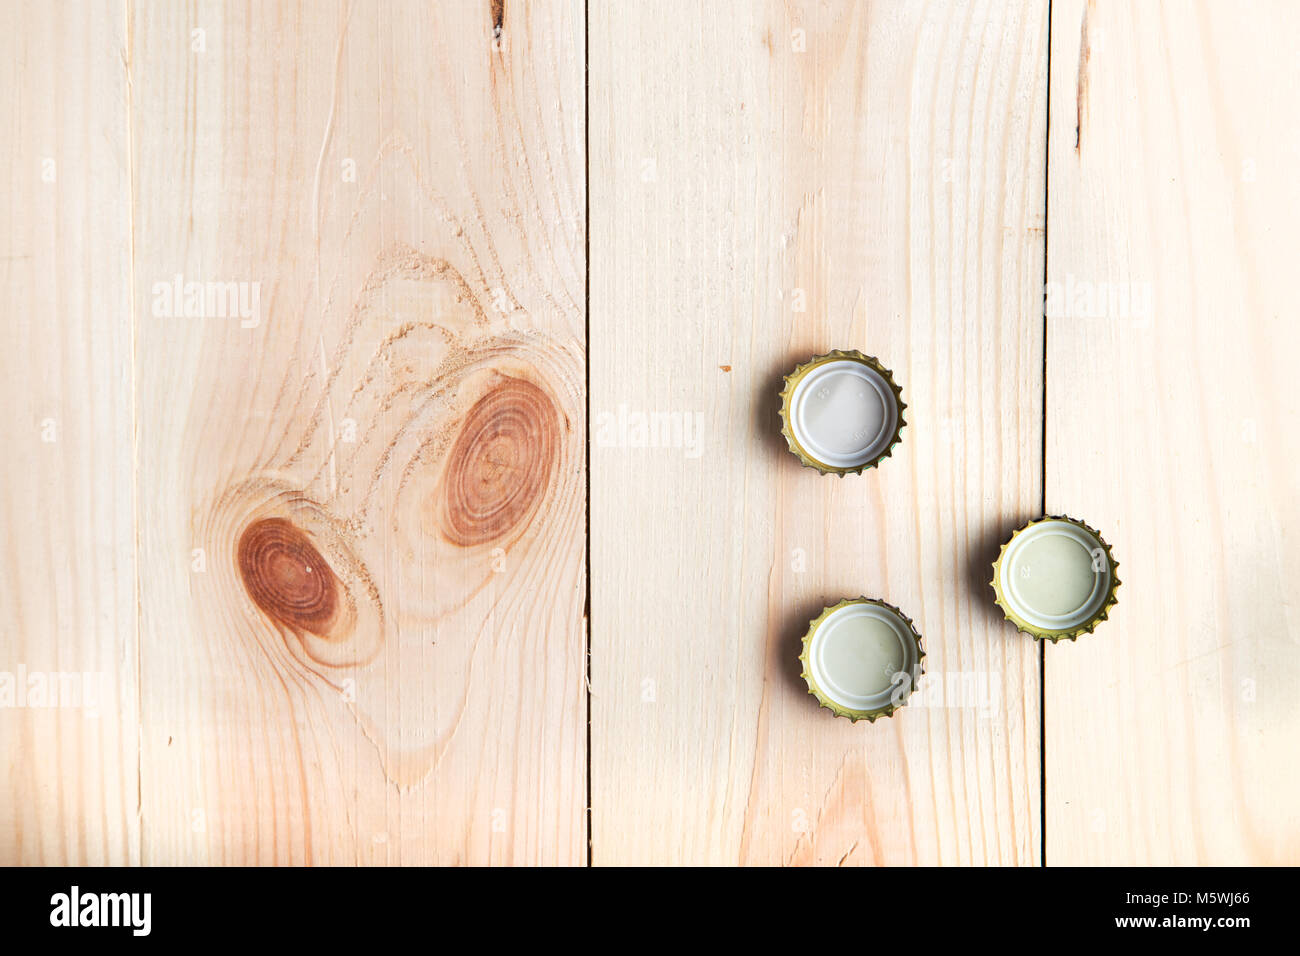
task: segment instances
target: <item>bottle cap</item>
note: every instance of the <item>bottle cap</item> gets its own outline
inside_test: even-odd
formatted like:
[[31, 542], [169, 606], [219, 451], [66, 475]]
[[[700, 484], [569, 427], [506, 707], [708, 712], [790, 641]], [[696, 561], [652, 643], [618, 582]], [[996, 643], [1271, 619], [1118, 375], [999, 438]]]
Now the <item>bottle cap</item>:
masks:
[[993, 566], [992, 584], [997, 602], [1008, 620], [1035, 638], [1055, 642], [1063, 639], [1076, 640], [1080, 634], [1093, 631], [1117, 602], [1116, 590], [1121, 582], [1116, 575], [1117, 563], [1099, 532], [1080, 521], [1065, 516], [1045, 516], [1016, 531], [1003, 546]]
[[837, 350], [817, 356], [785, 376], [786, 388], [780, 393], [782, 430], [792, 452], [807, 466], [826, 474], [861, 473], [890, 455], [904, 425], [901, 391], [889, 372], [875, 358], [856, 351]]
[[923, 671], [921, 640], [910, 619], [884, 601], [862, 597], [842, 600], [811, 621], [799, 658], [803, 665], [803, 679], [822, 706], [853, 721], [891, 716], [897, 708], [903, 706]]

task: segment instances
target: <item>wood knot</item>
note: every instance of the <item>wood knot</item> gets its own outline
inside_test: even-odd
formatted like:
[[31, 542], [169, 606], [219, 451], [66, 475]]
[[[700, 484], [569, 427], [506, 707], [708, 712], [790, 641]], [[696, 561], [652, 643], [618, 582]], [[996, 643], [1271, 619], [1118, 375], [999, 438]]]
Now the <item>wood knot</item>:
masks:
[[443, 536], [453, 544], [466, 547], [498, 541], [529, 520], [548, 489], [560, 439], [559, 414], [553, 400], [542, 388], [524, 379], [502, 376], [500, 383], [476, 402], [463, 422], [448, 457], [442, 488], [440, 523]]
[[303, 531], [286, 518], [270, 517], [253, 522], [245, 529], [238, 543], [237, 556], [239, 571], [250, 597], [265, 614], [277, 623], [299, 631], [325, 637], [329, 636], [339, 616], [338, 580], [327, 562]]

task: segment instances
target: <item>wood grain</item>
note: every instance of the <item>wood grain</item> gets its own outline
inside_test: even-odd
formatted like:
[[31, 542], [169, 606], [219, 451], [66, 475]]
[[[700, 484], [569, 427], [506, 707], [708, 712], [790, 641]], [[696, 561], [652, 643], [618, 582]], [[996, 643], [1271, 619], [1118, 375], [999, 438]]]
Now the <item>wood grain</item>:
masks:
[[0, 749], [5, 769], [0, 799], [0, 864], [119, 865], [138, 861], [136, 624], [132, 484], [132, 385], [129, 283], [130, 227], [124, 21], [118, 4], [96, 2], [71, 8], [53, 4], [0, 4], [0, 118], [7, 186], [0, 190], [0, 278], [4, 315], [0, 323], [0, 441], [6, 460], [0, 471], [0, 602], [5, 618], [0, 634]]
[[1053, 3], [1048, 273], [1061, 307], [1048, 317], [1047, 506], [1101, 525], [1121, 564], [1119, 605], [1096, 637], [1049, 649], [1046, 662], [1047, 860], [1063, 864], [1280, 864], [1300, 860], [1300, 779], [1295, 770], [1300, 629], [1295, 612], [1300, 556], [1296, 541], [1300, 410], [1294, 384], [1300, 337], [1294, 321], [1294, 252], [1300, 239], [1299, 134], [1293, 121], [1300, 107], [1299, 10], [1287, 3], [1158, 5], [1062, 2]]
[[[350, 3], [346, 4], [135, 4], [132, 17], [134, 110], [141, 626], [143, 859], [150, 863], [574, 863], [585, 862], [585, 468], [583, 22], [579, 3], [529, 4], [493, 23], [493, 4]], [[197, 317], [189, 307], [189, 285], [210, 297]]]
[[[1041, 331], [1047, 32], [1046, 3], [951, 6], [774, 3], [590, 5], [592, 536], [592, 794], [595, 863], [1038, 863], [1039, 855], [1038, 656], [1033, 644], [1002, 623], [988, 599], [988, 566], [1000, 539], [1040, 505]], [[780, 377], [811, 355], [837, 347], [864, 349], [895, 371], [910, 407], [902, 445], [879, 470], [841, 480], [801, 468], [777, 433]], [[915, 618], [924, 638], [933, 704], [916, 703], [891, 720], [854, 726], [819, 710], [799, 678], [799, 638], [823, 605], [864, 593], [891, 601]]]
[[[584, 864], [1095, 864], [1282, 864], [1300, 860], [1296, 593], [1300, 408], [1290, 383], [1300, 350], [1288, 286], [1300, 233], [1298, 11], [1281, 0], [1165, 6], [1073, 0], [968, 3], [511, 1], [0, 4], [8, 188], [0, 197], [3, 356], [0, 491], [0, 747], [0, 864]], [[1044, 507], [1099, 525], [1121, 562], [1120, 604], [1094, 636], [1041, 650], [1000, 619], [986, 584], [999, 543]], [[862, 349], [893, 369], [908, 405], [902, 446], [877, 471], [837, 480], [800, 467], [777, 431], [782, 374], [833, 347]], [[818, 709], [799, 677], [799, 637], [822, 606], [859, 593], [890, 600], [915, 619], [929, 656], [918, 694], [894, 719], [854, 726]]]

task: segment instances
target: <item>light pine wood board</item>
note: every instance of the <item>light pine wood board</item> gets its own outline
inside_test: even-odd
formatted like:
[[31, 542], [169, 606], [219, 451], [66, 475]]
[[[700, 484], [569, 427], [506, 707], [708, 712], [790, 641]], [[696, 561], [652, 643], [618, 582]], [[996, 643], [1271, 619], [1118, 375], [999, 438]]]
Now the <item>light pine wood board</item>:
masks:
[[[990, 601], [988, 565], [1001, 539], [1040, 507], [1043, 235], [1048, 20], [1046, 4], [596, 3], [589, 10], [591, 212], [592, 788], [594, 862], [748, 864], [1039, 863], [1039, 656], [1033, 643], [1003, 623]], [[917, 621], [928, 655], [921, 690], [965, 679], [970, 690], [909, 707], [891, 720], [853, 725], [819, 709], [800, 679], [800, 638], [821, 607], [860, 593], [892, 601]], [[802, 468], [779, 436], [777, 391], [795, 364], [833, 348], [860, 348], [893, 369], [909, 406], [902, 444], [878, 470], [840, 480]], [[688, 432], [637, 432], [638, 413]]]
[[1300, 779], [1294, 761], [1300, 733], [1297, 509], [1300, 408], [1294, 383], [1300, 340], [1294, 317], [1295, 252], [1300, 241], [1300, 136], [1294, 120], [1300, 110], [1300, 10], [1288, 3], [1169, 5], [1059, 2], [1053, 3], [1048, 276], [1063, 302], [1047, 324], [1047, 502], [1050, 511], [1073, 514], [1101, 528], [1120, 563], [1119, 606], [1095, 636], [1050, 649], [1046, 658], [1047, 861], [1064, 864], [1279, 864], [1300, 862]]
[[124, 21], [120, 5], [99, 2], [76, 6], [10, 3], [0, 6], [0, 120], [7, 187], [0, 191], [0, 279], [3, 289], [0, 443], [6, 460], [0, 471], [0, 603], [6, 619], [0, 633], [0, 753], [5, 773], [0, 792], [0, 863], [121, 865], [138, 861], [136, 625], [131, 433], [131, 331], [128, 316], [129, 223]]
[[[585, 863], [585, 308], [582, 5], [563, 1], [509, 9], [495, 25], [491, 3], [156, 4], [132, 6], [138, 487], [140, 550], [143, 859], [149, 863]], [[225, 316], [214, 297], [206, 317], [185, 316], [166, 288], [180, 282], [233, 282], [249, 309]]]
[[[1047, 13], [1042, 5], [732, 5], [719, 11], [591, 3], [593, 685], [591, 738], [594, 863], [714, 862], [1283, 863], [1297, 853], [1294, 584], [1296, 401], [1286, 383], [1298, 351], [1285, 289], [1296, 232], [1296, 14], [1283, 4], [1169, 8], [1053, 3], [1050, 161], [1044, 167]], [[570, 4], [176, 5], [6, 6], [7, 120], [5, 445], [23, 466], [3, 469], [3, 674], [36, 673], [74, 693], [74, 707], [7, 709], [0, 727], [8, 783], [0, 808], [0, 861], [8, 863], [584, 862], [584, 327], [583, 9]], [[1046, 847], [1039, 832], [1037, 651], [989, 608], [985, 566], [1008, 531], [1040, 509], [1042, 351], [1047, 348], [1046, 505], [1100, 525], [1122, 561], [1120, 607], [1095, 637], [1046, 650]], [[853, 728], [817, 709], [798, 680], [798, 637], [822, 604], [864, 591], [899, 603], [924, 633], [929, 677], [967, 678], [967, 706], [915, 703], [891, 722]], [[776, 434], [775, 395], [792, 364], [836, 344], [863, 347], [895, 369], [910, 406], [903, 444], [878, 472], [839, 481], [799, 469]], [[314, 594], [302, 561], [284, 560], [281, 518], [302, 527], [343, 588], [324, 640], [275, 624], [276, 596]], [[257, 324], [187, 315], [162, 290], [176, 277], [258, 290]], [[638, 448], [637, 413], [691, 426], [675, 448]], [[1040, 337], [1044, 178], [1049, 189], [1049, 335]], [[239, 569], [240, 540], [250, 545], [254, 596]]]

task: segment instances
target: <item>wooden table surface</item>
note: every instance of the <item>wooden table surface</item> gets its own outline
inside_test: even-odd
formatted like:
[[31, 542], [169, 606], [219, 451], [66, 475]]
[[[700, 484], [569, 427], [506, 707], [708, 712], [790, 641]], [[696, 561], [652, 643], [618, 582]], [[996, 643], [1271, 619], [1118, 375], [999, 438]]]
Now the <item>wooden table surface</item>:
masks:
[[[875, 2], [523, 0], [22, 3], [0, 2], [3, 152], [10, 185], [0, 196], [3, 355], [0, 493], [0, 862], [146, 864], [1275, 864], [1300, 862], [1300, 468], [1296, 256], [1300, 243], [1300, 7], [1277, 2]], [[1093, 636], [1044, 647], [1004, 622], [991, 597], [989, 563], [1011, 530], [1042, 513], [1068, 513], [1102, 529], [1122, 566], [1118, 608]], [[780, 438], [777, 393], [793, 365], [832, 348], [860, 348], [893, 369], [909, 406], [902, 444], [879, 469], [840, 480], [801, 467]], [[818, 708], [799, 678], [799, 638], [822, 606], [859, 593], [886, 599], [914, 617], [928, 654], [920, 692], [894, 719], [853, 725]]]

